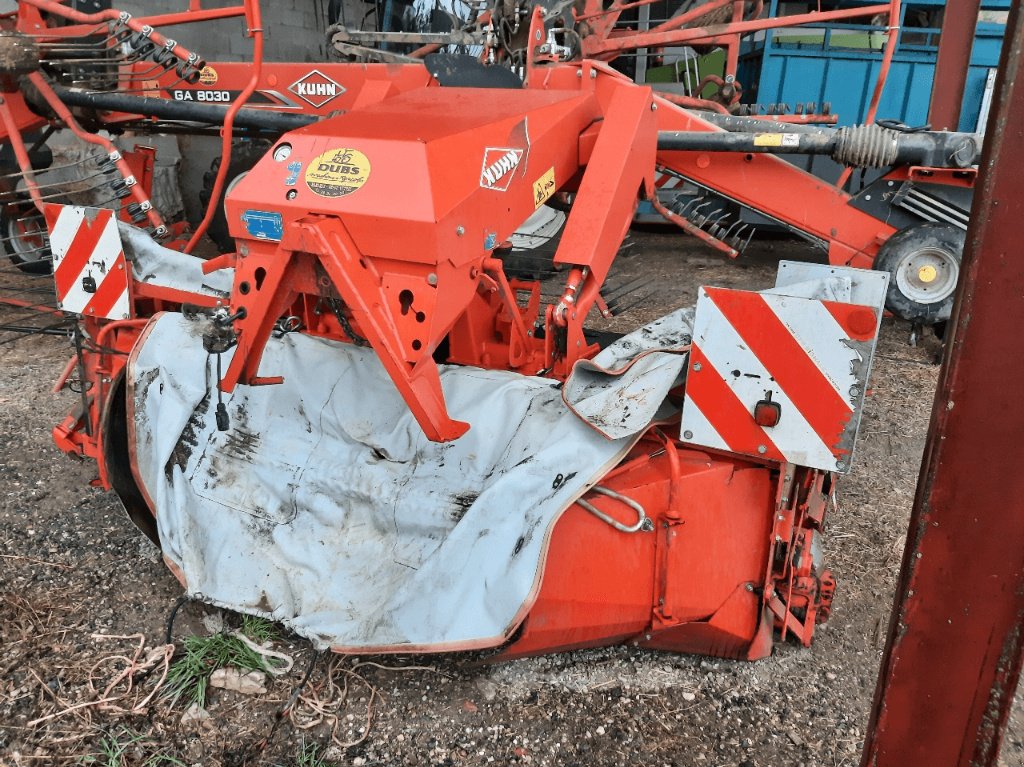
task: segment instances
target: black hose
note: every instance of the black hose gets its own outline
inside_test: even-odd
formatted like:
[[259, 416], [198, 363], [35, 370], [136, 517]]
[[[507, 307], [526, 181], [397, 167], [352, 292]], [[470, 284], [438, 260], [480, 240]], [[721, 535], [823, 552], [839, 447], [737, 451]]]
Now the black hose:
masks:
[[[220, 125], [224, 123], [228, 107], [219, 105], [178, 101], [169, 99], [134, 96], [116, 93], [102, 93], [74, 90], [54, 85], [54, 89], [60, 99], [70, 107], [81, 107], [104, 111], [114, 111], [163, 119]], [[253, 129], [280, 134], [306, 126], [318, 121], [317, 117], [309, 115], [285, 114], [269, 110], [241, 108], [235, 120], [235, 126], [244, 129]]]

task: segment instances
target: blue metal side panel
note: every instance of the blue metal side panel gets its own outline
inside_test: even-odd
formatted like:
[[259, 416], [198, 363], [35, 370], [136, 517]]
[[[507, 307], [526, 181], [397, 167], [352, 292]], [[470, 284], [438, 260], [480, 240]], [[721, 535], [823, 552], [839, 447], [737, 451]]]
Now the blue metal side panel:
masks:
[[[832, 113], [839, 115], [839, 125], [859, 124], [864, 121], [877, 76], [882, 54], [876, 51], [838, 50], [816, 50], [808, 48], [784, 48], [773, 46], [770, 33], [762, 45], [748, 49], [740, 59], [739, 80], [748, 87], [743, 101], [767, 104], [784, 103], [793, 108], [798, 104], [831, 102]], [[927, 120], [937, 52], [934, 47], [914, 46], [904, 50], [901, 46], [894, 58], [878, 113], [879, 117], [900, 120], [910, 125], [922, 125]], [[989, 69], [997, 67], [1002, 41], [1003, 25], [986, 22], [979, 24], [966, 85], [961, 130], [975, 131]], [[1001, 3], [990, 1], [983, 4], [986, 8], [999, 8]]]

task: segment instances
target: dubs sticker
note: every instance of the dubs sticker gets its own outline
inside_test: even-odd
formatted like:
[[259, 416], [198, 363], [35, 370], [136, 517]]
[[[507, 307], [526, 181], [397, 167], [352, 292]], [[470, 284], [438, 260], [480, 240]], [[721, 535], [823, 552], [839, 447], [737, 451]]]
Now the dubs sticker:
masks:
[[348, 148], [339, 148], [323, 153], [310, 162], [305, 174], [305, 182], [312, 192], [323, 197], [341, 197], [353, 193], [362, 187], [370, 177], [371, 167], [368, 158], [359, 150]]
[[283, 235], [283, 221], [281, 213], [255, 210], [247, 210], [241, 217], [249, 235], [256, 239], [280, 241]]
[[512, 148], [486, 148], [484, 154], [480, 182], [481, 187], [498, 191], [507, 191], [515, 171], [524, 157], [524, 150]]
[[552, 167], [533, 183], [533, 187], [535, 207], [537, 209], [552, 197], [556, 189], [554, 166]]
[[216, 85], [219, 79], [219, 76], [216, 70], [211, 66], [208, 65], [203, 67], [200, 73], [199, 83], [209, 86]]

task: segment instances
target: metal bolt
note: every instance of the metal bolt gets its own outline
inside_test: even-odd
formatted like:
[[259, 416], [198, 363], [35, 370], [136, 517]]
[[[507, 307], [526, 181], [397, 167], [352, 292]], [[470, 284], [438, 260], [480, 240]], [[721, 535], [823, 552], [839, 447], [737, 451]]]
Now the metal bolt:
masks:
[[590, 78], [592, 79], [596, 79], [597, 75], [596, 71], [595, 70], [591, 70], [590, 73]]
[[645, 634], [645, 639], [646, 641], [650, 641], [652, 639], [652, 635], [648, 633], [649, 634]]
[[457, 226], [456, 231], [457, 236], [463, 236], [465, 232], [464, 226], [461, 225]]
[[784, 521], [785, 518], [784, 515], [779, 514], [777, 518], [780, 521]]
[[694, 372], [699, 372], [702, 368], [702, 364], [698, 362], [693, 365], [693, 368]]
[[752, 583], [747, 583], [746, 585], [745, 583], [745, 588], [748, 592], [752, 592], [754, 591], [754, 587]]
[[759, 454], [764, 454], [768, 451], [765, 445], [759, 445], [757, 449]]
[[656, 103], [652, 103], [651, 106], [651, 111], [657, 111], [657, 105]]
[[436, 286], [438, 281], [437, 275], [434, 273], [429, 273], [427, 276], [427, 280], [428, 284], [432, 286]]
[[843, 469], [846, 467], [846, 463], [842, 460], [837, 460], [836, 465], [837, 469]]
[[873, 197], [869, 194], [870, 195], [865, 195], [865, 200], [871, 200], [872, 198]]
[[689, 430], [687, 430], [683, 432], [683, 437], [688, 440], [693, 438], [693, 432]]
[[576, 76], [580, 79], [582, 79], [582, 70], [580, 69], [578, 69], [576, 73]]

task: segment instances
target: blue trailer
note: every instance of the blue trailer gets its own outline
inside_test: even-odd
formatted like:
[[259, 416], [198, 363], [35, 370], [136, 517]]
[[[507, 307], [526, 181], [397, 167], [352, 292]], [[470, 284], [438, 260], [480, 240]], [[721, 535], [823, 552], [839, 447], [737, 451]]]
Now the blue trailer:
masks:
[[[743, 102], [764, 105], [784, 104], [795, 110], [797, 104], [828, 104], [842, 126], [863, 123], [873, 93], [887, 37], [886, 19], [877, 19], [874, 24], [827, 24], [812, 28], [770, 30], [743, 41], [737, 79], [744, 85]], [[902, 5], [900, 35], [877, 115], [916, 126], [926, 124], [935, 72], [940, 28], [939, 19], [945, 0], [919, 0]], [[978, 22], [959, 127], [963, 131], [983, 130], [987, 106], [1004, 34], [1004, 25], [993, 21]], [[1010, 8], [1011, 0], [983, 0], [984, 11], [1002, 12]], [[796, 4], [771, 0], [770, 12], [772, 16], [789, 11]]]

